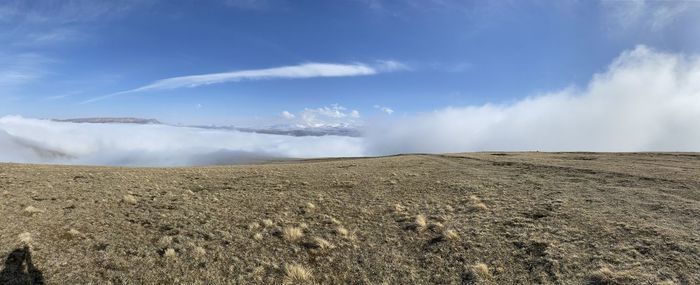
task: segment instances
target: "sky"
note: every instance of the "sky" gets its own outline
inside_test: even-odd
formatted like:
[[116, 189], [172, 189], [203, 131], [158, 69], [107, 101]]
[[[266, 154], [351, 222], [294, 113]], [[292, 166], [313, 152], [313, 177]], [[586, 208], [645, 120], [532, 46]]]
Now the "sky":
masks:
[[[304, 127], [349, 126], [363, 129], [364, 138], [341, 142], [349, 151], [308, 153], [290, 149], [273, 151], [239, 145], [197, 145], [208, 153], [213, 150], [244, 151], [281, 156], [377, 155], [404, 152], [441, 152], [495, 149], [512, 150], [591, 150], [606, 151], [681, 150], [700, 151], [700, 132], [693, 122], [700, 122], [700, 77], [700, 1], [462, 1], [440, 0], [411, 1], [353, 0], [318, 1], [264, 0], [125, 0], [103, 1], [77, 0], [0, 0], [0, 126], [5, 136], [20, 137], [24, 141], [52, 141], [51, 149], [82, 153], [67, 146], [62, 132], [47, 138], [23, 130], [41, 125], [45, 131], [60, 129], [94, 139], [96, 152], [110, 150], [103, 145], [119, 146], [115, 139], [91, 128], [50, 125], [33, 119], [96, 117], [151, 117], [173, 125], [232, 125], [245, 127], [288, 126]], [[327, 145], [323, 137], [309, 144]], [[261, 139], [260, 147], [277, 145]], [[132, 146], [142, 151], [144, 145]]]
[[[186, 124], [261, 125], [278, 123], [284, 111], [295, 115], [306, 110], [338, 105], [367, 117], [410, 115], [446, 107], [491, 103], [507, 103], [544, 92], [585, 85], [594, 73], [604, 71], [608, 64], [624, 51], [642, 44], [666, 52], [695, 53], [700, 47], [700, 6], [699, 2], [603, 1], [297, 1], [272, 0], [138, 1], [133, 0], [91, 1], [86, 0], [54, 1], [2, 0], [0, 8], [0, 114], [42, 118], [59, 118], [121, 116], [156, 118], [165, 122]], [[296, 66], [300, 69], [309, 64], [326, 64], [349, 69], [336, 75], [311, 74], [305, 77], [277, 76], [242, 77], [199, 84], [183, 83], [161, 88], [143, 88], [163, 80], [180, 77], [263, 70]]]

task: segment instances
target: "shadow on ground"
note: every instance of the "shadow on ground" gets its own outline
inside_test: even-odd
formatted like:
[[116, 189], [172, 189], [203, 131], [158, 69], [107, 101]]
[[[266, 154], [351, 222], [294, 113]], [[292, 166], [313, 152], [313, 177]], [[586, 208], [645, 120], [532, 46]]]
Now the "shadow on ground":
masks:
[[16, 249], [10, 253], [5, 261], [3, 269], [0, 273], [0, 284], [44, 284], [44, 280], [42, 272], [35, 267], [32, 261], [30, 249], [26, 246], [25, 247]]

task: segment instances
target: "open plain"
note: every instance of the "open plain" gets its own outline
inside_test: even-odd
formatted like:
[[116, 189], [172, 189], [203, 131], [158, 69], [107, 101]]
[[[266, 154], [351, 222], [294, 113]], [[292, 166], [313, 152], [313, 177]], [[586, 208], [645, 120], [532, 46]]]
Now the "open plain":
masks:
[[404, 155], [376, 158], [325, 159], [249, 165], [184, 168], [130, 168], [0, 164], [0, 284], [282, 284], [700, 284], [700, 155], [688, 153], [470, 153], [442, 155]]

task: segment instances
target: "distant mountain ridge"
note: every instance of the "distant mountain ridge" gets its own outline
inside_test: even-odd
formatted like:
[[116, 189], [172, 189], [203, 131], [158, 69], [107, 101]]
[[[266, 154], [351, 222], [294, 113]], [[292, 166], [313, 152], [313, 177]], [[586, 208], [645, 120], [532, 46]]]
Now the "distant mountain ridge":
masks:
[[162, 124], [161, 122], [155, 119], [148, 119], [129, 117], [96, 117], [92, 118], [85, 118], [63, 119], [53, 119], [52, 121], [60, 122], [83, 123], [92, 123], [101, 124], [108, 123], [131, 124]]
[[[264, 127], [258, 128], [230, 126], [202, 125], [172, 125], [176, 127], [185, 127], [220, 130], [226, 130], [253, 133], [293, 136], [301, 137], [304, 136], [322, 136], [331, 135], [338, 136], [359, 137], [362, 135], [359, 129], [348, 125], [338, 126], [324, 126], [316, 127], [292, 125], [276, 125], [268, 127]], [[167, 125], [155, 119], [149, 119], [130, 117], [96, 117], [92, 118], [55, 119], [51, 121], [61, 122], [80, 123], [105, 124], [131, 124], [154, 125]]]

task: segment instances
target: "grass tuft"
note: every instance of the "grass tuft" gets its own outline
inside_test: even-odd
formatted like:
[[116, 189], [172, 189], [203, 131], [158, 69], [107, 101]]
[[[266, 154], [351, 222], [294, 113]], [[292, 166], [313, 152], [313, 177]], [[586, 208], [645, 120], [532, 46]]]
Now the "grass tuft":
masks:
[[177, 258], [177, 254], [175, 250], [172, 248], [167, 248], [164, 252], [164, 257], [168, 258], [169, 259], [173, 259]]
[[474, 195], [470, 195], [468, 200], [471, 205], [470, 209], [473, 211], [480, 211], [487, 210], [488, 208], [481, 200], [480, 198]]
[[23, 232], [25, 233], [22, 233], [18, 236], [20, 241], [23, 245], [30, 246], [33, 241], [32, 235], [28, 232]]
[[483, 203], [478, 203], [473, 206], [474, 211], [475, 210], [479, 210], [481, 211], [486, 210], [489, 208]]
[[427, 225], [427, 221], [424, 215], [422, 214], [420, 214], [415, 217], [414, 223], [417, 229], [424, 229]]
[[305, 204], [305, 207], [307, 211], [312, 211], [316, 209], [316, 206], [312, 203], [309, 202]]
[[266, 219], [262, 220], [263, 225], [266, 227], [270, 227], [274, 226], [274, 222], [270, 219]]
[[36, 208], [32, 206], [27, 206], [23, 211], [28, 214], [31, 215], [39, 213], [43, 213], [44, 211], [44, 210]]
[[448, 240], [459, 240], [460, 238], [459, 234], [454, 230], [452, 230], [451, 229], [443, 232], [443, 237]]
[[488, 267], [485, 263], [479, 263], [472, 266], [472, 272], [476, 275], [484, 279], [489, 279], [492, 277], [490, 271]]
[[350, 233], [349, 232], [346, 228], [342, 226], [338, 226], [336, 229], [336, 233], [342, 236], [346, 236]]
[[137, 202], [137, 198], [134, 196], [130, 194], [128, 194], [123, 196], [123, 201], [129, 204], [136, 204]]
[[287, 227], [283, 229], [283, 236], [285, 240], [292, 242], [300, 240], [304, 235], [302, 229], [298, 227]]
[[202, 247], [199, 246], [195, 247], [193, 251], [195, 255], [201, 257], [206, 256], [206, 250]]
[[310, 248], [327, 249], [331, 249], [336, 248], [330, 242], [324, 239], [319, 237], [315, 237], [312, 241], [304, 245]]
[[284, 284], [300, 284], [309, 283], [312, 278], [312, 274], [310, 270], [300, 265], [296, 264], [289, 264], [285, 266], [285, 273]]
[[254, 230], [260, 228], [260, 224], [256, 222], [253, 222], [247, 225], [247, 226], [249, 230]]
[[162, 246], [166, 246], [170, 245], [173, 241], [173, 238], [170, 236], [163, 236], [163, 237], [159, 239], [158, 244]]

